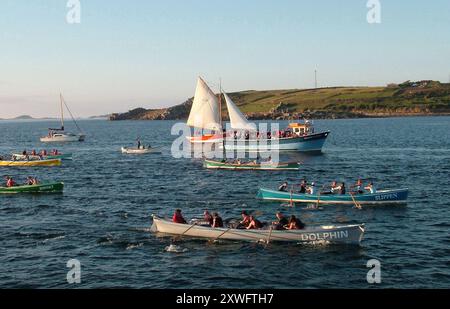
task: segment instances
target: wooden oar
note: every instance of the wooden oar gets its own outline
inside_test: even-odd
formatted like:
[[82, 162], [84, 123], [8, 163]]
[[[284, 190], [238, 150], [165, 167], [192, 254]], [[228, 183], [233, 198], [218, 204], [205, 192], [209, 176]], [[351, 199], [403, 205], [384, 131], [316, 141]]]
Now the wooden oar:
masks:
[[178, 235], [177, 239], [179, 239], [183, 236], [195, 226], [197, 225], [197, 222], [195, 222], [195, 223], [191, 225], [188, 229], [183, 232], [182, 234]]
[[214, 243], [217, 242], [219, 239], [232, 229], [230, 226], [229, 228], [219, 235], [219, 236], [210, 242]]
[[271, 226], [268, 238], [266, 241], [266, 245], [265, 247], [266, 249], [269, 244], [271, 239], [271, 238], [273, 230], [273, 226]]
[[349, 193], [352, 198], [353, 202], [355, 203], [355, 207], [358, 209], [362, 209], [362, 208], [361, 204], [358, 204], [352, 192]]

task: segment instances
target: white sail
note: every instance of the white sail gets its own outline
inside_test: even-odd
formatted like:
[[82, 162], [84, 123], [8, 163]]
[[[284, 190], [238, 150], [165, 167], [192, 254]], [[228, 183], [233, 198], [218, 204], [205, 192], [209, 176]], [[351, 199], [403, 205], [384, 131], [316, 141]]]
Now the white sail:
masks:
[[187, 125], [192, 127], [204, 129], [220, 131], [222, 130], [220, 110], [218, 99], [205, 82], [199, 77], [192, 107], [187, 123]]
[[256, 129], [256, 125], [252, 123], [250, 123], [236, 105], [225, 92], [224, 94], [230, 119], [230, 124], [232, 129], [239, 130], [246, 130], [255, 131]]

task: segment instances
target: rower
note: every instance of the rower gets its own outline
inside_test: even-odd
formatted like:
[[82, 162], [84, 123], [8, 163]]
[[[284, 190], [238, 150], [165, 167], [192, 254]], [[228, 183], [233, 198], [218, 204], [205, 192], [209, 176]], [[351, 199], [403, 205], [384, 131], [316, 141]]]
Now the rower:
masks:
[[331, 185], [330, 191], [332, 195], [333, 194], [334, 194], [340, 191], [341, 190], [341, 186], [338, 186], [336, 181], [332, 181], [334, 182]]
[[242, 217], [242, 221], [240, 221], [239, 226], [240, 227], [247, 228], [249, 225], [251, 221], [251, 218], [246, 211], [242, 211], [241, 215]]
[[208, 223], [211, 227], [213, 224], [213, 215], [212, 217], [208, 210], [205, 210], [203, 216], [204, 214], [204, 221]]
[[36, 150], [32, 150], [32, 156], [36, 156]]
[[371, 182], [363, 189], [370, 191], [371, 194], [373, 194], [377, 193], [377, 191], [373, 184], [373, 182]]
[[345, 183], [343, 182], [340, 189], [340, 193], [341, 195], [345, 195], [346, 193]]
[[311, 195], [315, 195], [316, 193], [315, 183], [313, 181], [310, 187], [308, 187], [307, 192]]
[[245, 228], [249, 230], [252, 229], [261, 229], [263, 225], [262, 224], [262, 223], [253, 216], [248, 217], [250, 218], [250, 222], [248, 226]]
[[176, 209], [174, 214], [172, 220], [174, 223], [182, 224], [186, 224], [187, 223], [185, 219], [183, 217], [181, 211], [181, 209]]
[[290, 230], [301, 230], [305, 228], [305, 224], [299, 219], [294, 215], [293, 214], [290, 218], [287, 229]]
[[221, 218], [217, 212], [214, 212], [213, 215], [213, 221], [212, 228], [223, 228], [224, 226], [222, 218]]
[[26, 156], [27, 155], [27, 151], [25, 149], [22, 153], [23, 156]]
[[276, 214], [277, 221], [272, 222], [272, 226], [273, 226], [275, 230], [284, 230], [285, 228], [289, 223], [288, 219], [282, 214], [284, 213], [278, 212]]
[[10, 188], [15, 186], [16, 184], [14, 180], [13, 181], [12, 177], [8, 176], [5, 177], [6, 183], [6, 187]]
[[26, 182], [27, 185], [33, 185], [33, 178], [30, 176], [28, 176]]
[[353, 187], [357, 188], [356, 189], [356, 193], [361, 194], [365, 193], [364, 192], [363, 189], [363, 184], [361, 179], [358, 179], [356, 183]]
[[306, 187], [307, 183], [306, 180], [302, 180], [302, 182], [300, 184], [300, 189], [299, 193], [303, 194], [306, 193]]
[[288, 192], [288, 182], [285, 182], [279, 186], [278, 191], [283, 192]]

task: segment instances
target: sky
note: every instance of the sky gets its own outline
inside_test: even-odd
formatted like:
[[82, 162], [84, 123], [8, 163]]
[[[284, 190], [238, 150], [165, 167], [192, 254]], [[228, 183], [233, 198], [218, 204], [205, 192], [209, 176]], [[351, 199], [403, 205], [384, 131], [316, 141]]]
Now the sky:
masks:
[[450, 74], [450, 0], [421, 1], [415, 0], [381, 0], [381, 23], [368, 23], [368, 0], [276, 0], [147, 0], [80, 0], [80, 23], [67, 23], [68, 0], [0, 0], [0, 119], [30, 114], [34, 117], [54, 117], [58, 115], [59, 94], [61, 91], [75, 115], [83, 117], [127, 111], [135, 107], [157, 108], [170, 106], [181, 103], [194, 95], [197, 77], [202, 76], [215, 91], [221, 79], [225, 91], [314, 88], [314, 70], [318, 70], [318, 83], [319, 87], [336, 86], [375, 86], [410, 80], [434, 79], [449, 83]]

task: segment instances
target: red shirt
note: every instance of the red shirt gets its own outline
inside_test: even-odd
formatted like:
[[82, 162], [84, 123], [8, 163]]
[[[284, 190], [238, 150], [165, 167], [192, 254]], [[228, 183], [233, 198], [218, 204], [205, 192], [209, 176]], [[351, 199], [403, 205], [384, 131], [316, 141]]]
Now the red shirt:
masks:
[[12, 187], [16, 184], [15, 183], [12, 179], [8, 179], [6, 185], [8, 187]]
[[186, 223], [185, 219], [183, 218], [181, 214], [177, 213], [176, 212], [173, 216], [172, 221], [175, 223], [183, 224]]

